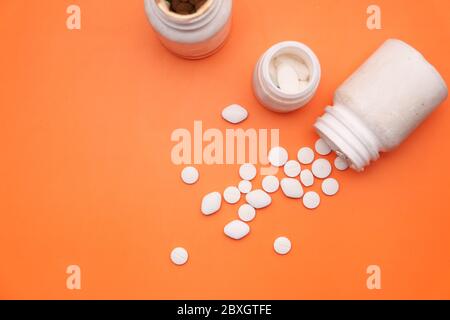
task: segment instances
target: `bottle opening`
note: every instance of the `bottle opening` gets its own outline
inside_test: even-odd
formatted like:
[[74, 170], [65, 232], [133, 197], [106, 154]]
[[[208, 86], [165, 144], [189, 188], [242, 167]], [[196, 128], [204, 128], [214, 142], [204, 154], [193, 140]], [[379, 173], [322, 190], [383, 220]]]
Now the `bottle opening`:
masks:
[[184, 21], [188, 21], [196, 18], [201, 16], [210, 8], [212, 4], [215, 0], [193, 0], [189, 1], [173, 0], [154, 0], [161, 11], [166, 15], [175, 20]]

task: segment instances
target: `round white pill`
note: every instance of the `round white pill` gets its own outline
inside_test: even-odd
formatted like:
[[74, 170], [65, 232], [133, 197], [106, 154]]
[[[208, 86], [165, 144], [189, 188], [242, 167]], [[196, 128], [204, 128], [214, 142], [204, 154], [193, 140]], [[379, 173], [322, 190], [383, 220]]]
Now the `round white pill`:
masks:
[[188, 259], [188, 254], [187, 250], [181, 247], [177, 247], [172, 250], [170, 257], [172, 262], [177, 265], [182, 265], [186, 263]]
[[278, 237], [274, 242], [274, 248], [275, 252], [281, 255], [284, 255], [290, 252], [291, 248], [291, 242], [288, 238], [284, 237]]
[[221, 205], [222, 197], [220, 193], [218, 192], [211, 192], [203, 197], [201, 206], [201, 210], [204, 215], [210, 215], [216, 212], [220, 209]]
[[323, 193], [329, 196], [332, 196], [336, 194], [339, 190], [339, 184], [337, 180], [333, 178], [328, 178], [323, 181], [321, 186]]
[[299, 162], [294, 160], [289, 160], [284, 166], [284, 173], [289, 177], [296, 177], [300, 174], [301, 170], [301, 166]]
[[314, 152], [311, 148], [307, 147], [304, 147], [300, 149], [297, 154], [297, 157], [300, 163], [305, 164], [309, 164], [313, 162], [314, 160]]
[[330, 162], [325, 159], [322, 158], [315, 160], [312, 165], [312, 172], [317, 178], [321, 178], [321, 179], [325, 178], [329, 176], [332, 170]]
[[229, 237], [236, 240], [242, 239], [244, 237], [250, 232], [250, 227], [246, 223], [239, 220], [233, 220], [224, 227], [224, 233]]
[[309, 169], [304, 169], [306, 170], [302, 170], [300, 174], [300, 180], [302, 184], [306, 187], [309, 187], [313, 185], [314, 183], [314, 177], [312, 173]]
[[258, 189], [253, 191], [252, 191], [246, 195], [246, 200], [250, 205], [256, 209], [261, 209], [266, 207], [270, 205], [272, 201], [271, 196], [262, 190]]
[[336, 157], [334, 161], [334, 165], [338, 170], [343, 171], [347, 169], [348, 169], [349, 165], [347, 161], [344, 159], [340, 157]]
[[329, 146], [324, 140], [320, 138], [316, 141], [315, 146], [316, 152], [320, 154], [321, 155], [327, 155], [331, 152], [331, 148]]
[[286, 150], [282, 147], [275, 147], [270, 150], [268, 157], [269, 162], [275, 167], [280, 167], [282, 166], [287, 162], [288, 158], [288, 154]]
[[255, 218], [256, 214], [256, 210], [251, 205], [247, 204], [242, 204], [238, 210], [238, 215], [241, 220], [245, 222], [249, 222], [253, 220]]
[[252, 183], [250, 181], [246, 180], [242, 180], [238, 185], [238, 188], [241, 193], [245, 194], [249, 193], [252, 189]]
[[287, 197], [295, 199], [298, 199], [302, 197], [304, 192], [299, 180], [298, 179], [290, 178], [283, 178], [281, 181], [280, 185], [283, 192]]
[[195, 167], [189, 166], [187, 167], [186, 167], [182, 170], [181, 175], [182, 181], [187, 184], [193, 184], [197, 182], [199, 178], [199, 174], [198, 170]]
[[224, 199], [227, 203], [234, 204], [238, 202], [240, 200], [241, 194], [238, 188], [233, 186], [226, 188], [223, 194]]
[[223, 109], [222, 113], [222, 117], [227, 121], [233, 124], [235, 124], [239, 123], [243, 121], [248, 117], [248, 113], [246, 109], [239, 105], [235, 104], [233, 104]]
[[314, 209], [318, 207], [320, 203], [320, 198], [319, 194], [313, 191], [308, 191], [303, 197], [303, 203], [306, 208], [310, 209]]
[[254, 179], [257, 173], [257, 169], [256, 168], [253, 164], [247, 163], [246, 164], [242, 164], [240, 167], [239, 172], [240, 177], [244, 180], [250, 180]]
[[263, 190], [269, 193], [271, 193], [276, 192], [279, 188], [279, 181], [277, 177], [276, 176], [268, 175], [270, 176], [265, 176], [262, 181], [262, 186]]

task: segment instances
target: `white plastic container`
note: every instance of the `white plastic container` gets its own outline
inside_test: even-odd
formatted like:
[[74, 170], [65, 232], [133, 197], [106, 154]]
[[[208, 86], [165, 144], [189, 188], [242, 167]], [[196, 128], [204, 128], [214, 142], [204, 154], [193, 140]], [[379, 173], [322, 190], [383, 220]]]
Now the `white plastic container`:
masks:
[[379, 158], [379, 153], [389, 151], [395, 148], [410, 135], [415, 128], [440, 104], [445, 100], [448, 94], [448, 89], [443, 79], [434, 67], [416, 50], [407, 44], [399, 40], [387, 40], [362, 66], [339, 87], [335, 93], [333, 107], [327, 107], [323, 116], [319, 118], [315, 124], [316, 131], [330, 146], [339, 155], [347, 159], [354, 170], [360, 171], [371, 162]]
[[164, 0], [144, 0], [146, 14], [150, 23], [164, 46], [177, 55], [189, 59], [200, 59], [208, 56], [216, 52], [224, 43], [229, 33], [231, 27], [232, 5], [232, 0], [208, 0], [196, 13], [188, 15], [182, 15], [171, 11], [168, 2]]
[[[253, 88], [256, 97], [261, 104], [270, 110], [284, 113], [293, 111], [302, 107], [308, 103], [313, 97], [319, 85], [321, 76], [321, 69], [319, 61], [317, 57], [311, 49], [305, 45], [301, 43], [293, 41], [286, 41], [274, 45], [263, 54], [255, 66], [253, 77]], [[301, 91], [294, 94], [289, 94], [282, 91], [274, 82], [270, 74], [270, 66], [277, 57], [283, 55], [288, 55], [296, 57], [303, 61], [306, 66], [309, 70], [309, 84]]]

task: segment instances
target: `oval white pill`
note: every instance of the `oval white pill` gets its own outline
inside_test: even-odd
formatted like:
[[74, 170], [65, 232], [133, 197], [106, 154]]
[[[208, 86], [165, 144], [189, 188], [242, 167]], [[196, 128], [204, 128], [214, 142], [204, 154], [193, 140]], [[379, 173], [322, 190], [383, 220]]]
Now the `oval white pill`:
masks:
[[252, 191], [246, 195], [246, 200], [250, 205], [256, 209], [260, 209], [268, 206], [271, 204], [272, 200], [269, 194], [268, 195], [265, 191], [258, 189], [253, 191]]
[[283, 178], [281, 181], [280, 185], [283, 192], [287, 197], [291, 198], [298, 199], [302, 197], [304, 192], [299, 180], [292, 178]]
[[297, 94], [300, 90], [298, 77], [294, 68], [289, 64], [281, 61], [277, 68], [277, 78], [279, 87], [281, 91], [287, 94]]
[[309, 164], [313, 162], [315, 157], [314, 152], [311, 148], [307, 147], [302, 147], [298, 152], [297, 157], [300, 163], [305, 164]]
[[278, 237], [274, 242], [274, 248], [275, 252], [281, 255], [284, 255], [290, 252], [291, 248], [291, 242], [288, 238], [284, 237]]
[[257, 173], [257, 169], [256, 168], [253, 164], [247, 163], [246, 164], [242, 164], [239, 169], [239, 173], [240, 177], [244, 180], [250, 180], [254, 179]]
[[224, 227], [224, 233], [229, 237], [236, 240], [242, 239], [244, 237], [249, 233], [250, 229], [250, 228], [247, 224], [242, 221], [238, 220], [233, 220]]
[[238, 188], [233, 186], [232, 186], [225, 188], [223, 195], [224, 199], [227, 203], [234, 204], [238, 202], [240, 200], [241, 194]]
[[277, 146], [271, 149], [269, 153], [268, 158], [269, 162], [275, 167], [280, 167], [284, 165], [287, 162], [288, 158], [288, 154], [286, 150], [282, 147]]
[[320, 138], [316, 141], [315, 146], [316, 152], [320, 154], [321, 155], [327, 155], [331, 152], [331, 148], [329, 146], [324, 140]]
[[332, 170], [330, 162], [325, 159], [322, 158], [315, 160], [312, 165], [312, 172], [317, 178], [321, 178], [321, 179], [325, 178], [329, 176]]
[[347, 161], [344, 159], [340, 157], [336, 157], [334, 161], [334, 165], [338, 170], [343, 171], [347, 169], [348, 169], [349, 165]]
[[233, 124], [236, 124], [241, 122], [245, 120], [248, 116], [248, 112], [246, 109], [241, 106], [237, 104], [233, 104], [223, 109], [222, 113], [222, 117], [227, 121]]
[[321, 186], [323, 193], [329, 196], [332, 196], [336, 194], [339, 190], [339, 184], [337, 180], [333, 178], [327, 178], [322, 182], [322, 186]]
[[208, 194], [203, 197], [201, 206], [201, 210], [204, 215], [210, 215], [216, 212], [220, 209], [221, 205], [222, 195], [218, 192], [213, 192]]
[[302, 170], [300, 174], [300, 180], [302, 184], [306, 187], [309, 187], [313, 185], [314, 183], [314, 177], [312, 173], [309, 169], [304, 169], [306, 170]]
[[197, 182], [199, 178], [199, 173], [197, 169], [195, 167], [189, 166], [190, 167], [186, 167], [182, 170], [181, 175], [182, 181], [187, 184], [193, 184]]
[[252, 183], [250, 181], [246, 180], [242, 180], [238, 185], [238, 188], [241, 193], [245, 194], [249, 193], [252, 189]]
[[177, 247], [172, 250], [171, 253], [170, 257], [172, 262], [177, 265], [182, 265], [186, 263], [188, 259], [188, 254], [187, 250], [181, 247]]
[[279, 188], [279, 181], [277, 177], [276, 176], [268, 175], [270, 176], [265, 176], [262, 181], [262, 186], [263, 190], [269, 193], [271, 193], [276, 192]]
[[308, 193], [307, 191], [303, 197], [303, 203], [306, 208], [310, 209], [314, 209], [318, 207], [320, 203], [320, 198], [319, 194], [313, 191], [309, 191]]
[[301, 166], [299, 162], [294, 160], [291, 160], [287, 162], [286, 163], [284, 166], [284, 173], [289, 177], [296, 177], [300, 174], [301, 170]]
[[242, 204], [238, 210], [238, 215], [241, 220], [245, 222], [249, 222], [253, 220], [255, 218], [256, 214], [256, 210], [251, 205], [247, 204]]

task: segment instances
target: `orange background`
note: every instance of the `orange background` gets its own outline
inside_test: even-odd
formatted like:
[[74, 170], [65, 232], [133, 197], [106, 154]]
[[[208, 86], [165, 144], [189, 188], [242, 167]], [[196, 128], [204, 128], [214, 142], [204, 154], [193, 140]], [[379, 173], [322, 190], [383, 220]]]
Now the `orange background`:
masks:
[[[312, 145], [316, 138], [311, 125], [331, 100], [334, 89], [388, 37], [400, 38], [420, 50], [449, 83], [450, 1], [376, 0], [382, 11], [382, 31], [369, 31], [366, 27], [366, 7], [374, 1], [286, 0], [279, 6], [268, 0], [235, 0], [233, 30], [225, 47], [217, 54], [202, 61], [186, 61], [173, 56], [158, 43], [146, 19], [142, 0], [125, 1], [89, 0], [1, 0], [0, 5], [0, 147], [0, 298], [157, 298], [259, 298], [288, 299], [313, 298], [450, 298], [450, 165], [450, 111], [448, 99], [398, 150], [386, 155], [362, 174], [349, 171], [332, 173], [342, 183], [339, 195], [325, 199], [316, 211], [307, 211], [302, 204], [275, 193], [271, 207], [259, 211], [250, 235], [238, 243], [223, 236], [223, 226], [236, 216], [237, 206], [223, 205], [221, 212], [206, 218], [199, 211], [202, 195], [238, 183], [237, 166], [199, 166], [201, 180], [191, 187], [180, 181], [181, 168], [171, 163], [171, 132], [177, 128], [193, 129], [193, 120], [203, 120], [203, 128], [230, 128], [219, 116], [223, 106], [238, 102], [248, 109], [251, 117], [238, 128], [281, 128], [281, 141], [293, 158], [300, 146]], [[306, 43], [317, 53], [323, 67], [323, 78], [315, 98], [304, 110], [281, 116], [263, 109], [253, 97], [250, 80], [255, 61], [270, 45], [283, 40], [296, 40]], [[65, 26], [67, 5], [79, 4], [82, 12], [82, 30], [69, 31]], [[66, 267], [72, 263], [82, 267], [82, 290], [66, 290]], [[382, 290], [366, 289], [366, 268], [373, 263], [382, 269]], [[281, 234], [290, 237], [294, 248], [288, 256], [277, 256], [272, 249], [273, 240]], [[185, 246], [191, 255], [187, 265], [178, 268], [170, 262], [169, 253], [174, 246]]]

